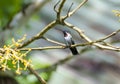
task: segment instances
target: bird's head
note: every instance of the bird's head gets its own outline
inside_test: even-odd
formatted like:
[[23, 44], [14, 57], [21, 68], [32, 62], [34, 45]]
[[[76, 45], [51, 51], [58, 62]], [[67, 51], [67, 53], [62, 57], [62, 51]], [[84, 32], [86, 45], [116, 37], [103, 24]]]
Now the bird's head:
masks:
[[65, 37], [68, 36], [69, 32], [65, 30], [64, 29], [63, 33]]

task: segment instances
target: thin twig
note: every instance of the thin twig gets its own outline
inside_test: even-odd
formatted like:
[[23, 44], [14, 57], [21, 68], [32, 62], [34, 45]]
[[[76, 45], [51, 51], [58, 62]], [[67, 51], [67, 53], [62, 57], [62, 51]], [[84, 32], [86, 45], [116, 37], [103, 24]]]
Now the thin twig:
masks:
[[25, 51], [26, 51], [30, 49], [33, 50], [43, 50], [56, 49], [63, 49], [67, 47], [65, 46], [46, 46], [48, 47], [44, 47], [32, 48], [22, 48], [18, 50]]
[[88, 0], [83, 0], [74, 10], [70, 12], [65, 16], [63, 18], [64, 20], [69, 17], [73, 15], [76, 11], [84, 5]]
[[62, 1], [59, 6], [57, 14], [57, 20], [61, 21], [60, 20], [61, 15], [60, 15], [65, 2], [66, 2], [66, 0], [62, 0]]
[[31, 73], [35, 75], [40, 82], [42, 84], [46, 84], [46, 82], [43, 78], [39, 76], [37, 72], [31, 67], [29, 66], [28, 68]]
[[72, 3], [68, 10], [67, 15], [69, 13], [73, 5], [73, 3]]
[[[69, 23], [65, 21], [64, 23], [65, 25], [66, 26], [73, 29], [78, 32], [81, 37], [87, 41], [87, 42], [92, 43], [92, 40], [81, 31], [80, 28], [76, 27]], [[120, 51], [120, 50], [109, 46], [101, 45], [103, 44], [93, 43], [92, 45], [96, 46], [101, 49], [111, 50], [116, 51]]]
[[[43, 37], [45, 38], [44, 39], [50, 42], [61, 45], [62, 46], [49, 46], [45, 47], [33, 48], [23, 48], [18, 50], [22, 50], [25, 51], [30, 49], [33, 50], [41, 50], [54, 49], [62, 49], [67, 48], [65, 44], [52, 40], [48, 38]], [[100, 39], [94, 41], [83, 43], [82, 43], [71, 45], [71, 47], [83, 46], [92, 45], [94, 43], [102, 42], [107, 39], [115, 35], [120, 32], [120, 28], [119, 30], [115, 31], [112, 33]], [[119, 47], [116, 47], [104, 42], [104, 44], [110, 47], [114, 48], [114, 51], [119, 51]], [[1, 51], [4, 51], [2, 50], [4, 49], [0, 48]], [[80, 29], [79, 31], [82, 33], [82, 32]], [[80, 35], [82, 36], [84, 35]], [[85, 37], [83, 37], [83, 38], [84, 38]]]
[[104, 45], [112, 47], [118, 49], [120, 49], [120, 47], [117, 47], [112, 45], [107, 42], [102, 42]]
[[59, 42], [54, 40], [49, 39], [49, 38], [44, 37], [42, 38], [52, 43], [57, 44], [63, 46], [65, 46], [65, 44]]
[[[79, 46], [92, 45], [94, 43], [102, 42], [107, 39], [119, 33], [120, 32], [120, 28], [119, 30], [115, 31], [108, 35], [100, 39], [90, 42], [83, 43], [81, 44], [82, 43], [79, 44], [71, 45], [71, 47]], [[115, 46], [114, 48], [116, 48]]]
[[69, 14], [72, 7], [73, 3], [72, 3], [68, 10], [67, 14], [64, 18], [63, 16], [63, 21], [70, 16], [69, 15]]
[[58, 5], [60, 2], [60, 0], [54, 5], [54, 10], [57, 14], [58, 12], [58, 10], [56, 9]]
[[120, 31], [120, 29], [118, 29], [118, 30], [113, 32], [110, 34], [106, 36], [101, 39], [100, 39], [93, 42], [99, 42], [107, 39], [119, 33]]
[[30, 39], [24, 43], [20, 46], [17, 48], [22, 48], [28, 45], [34, 41], [39, 39], [42, 38], [43, 34], [45, 34], [50, 28], [54, 27], [57, 23], [56, 21], [52, 21], [52, 22], [48, 24], [44, 29], [43, 27], [43, 31], [42, 29], [38, 34], [34, 36]]

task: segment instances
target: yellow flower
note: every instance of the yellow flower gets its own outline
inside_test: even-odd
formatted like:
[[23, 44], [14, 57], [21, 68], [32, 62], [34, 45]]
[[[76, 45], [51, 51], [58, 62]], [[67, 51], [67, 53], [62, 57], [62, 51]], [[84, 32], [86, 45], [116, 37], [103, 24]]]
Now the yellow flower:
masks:
[[113, 14], [114, 12], [116, 16], [119, 17], [120, 17], [120, 11], [116, 10], [112, 10]]
[[19, 67], [16, 71], [16, 74], [20, 75], [21, 73], [19, 69]]
[[17, 63], [13, 60], [12, 63], [14, 65]]
[[15, 64], [13, 67], [16, 68]]
[[0, 56], [0, 60], [2, 57], [4, 56]]
[[4, 49], [5, 48], [8, 46], [4, 45]]
[[[15, 41], [14, 37], [12, 40], [12, 44], [10, 45], [4, 45], [3, 49], [4, 53], [0, 53], [0, 69], [1, 67], [3, 71], [7, 70], [14, 69], [17, 74], [21, 74], [21, 72], [24, 68], [24, 71], [30, 64], [31, 60], [27, 60], [25, 59], [26, 55], [30, 52], [31, 49], [29, 49], [29, 50], [25, 52], [21, 52], [20, 50], [17, 50], [17, 46], [18, 48], [21, 44], [21, 42], [23, 42], [25, 40], [26, 36], [24, 36], [24, 37], [16, 41]], [[11, 68], [10, 69], [8, 64], [10, 61], [13, 67]], [[23, 66], [20, 65], [23, 64]]]
[[2, 71], [5, 71], [7, 67], [5, 64], [2, 64], [1, 67], [2, 67]]
[[20, 44], [16, 42], [15, 45], [16, 47], [20, 46]]

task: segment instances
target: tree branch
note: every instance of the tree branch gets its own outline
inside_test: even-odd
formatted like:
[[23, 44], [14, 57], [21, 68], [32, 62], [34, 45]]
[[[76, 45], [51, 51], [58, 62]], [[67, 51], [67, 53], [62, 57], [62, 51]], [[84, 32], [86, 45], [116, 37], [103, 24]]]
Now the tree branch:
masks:
[[66, 2], [66, 0], [62, 0], [62, 1], [59, 6], [57, 14], [57, 18], [59, 22], [60, 20], [61, 15], [60, 15], [65, 2]]
[[43, 50], [56, 49], [63, 49], [67, 47], [65, 46], [48, 46], [46, 47], [33, 48], [22, 48], [18, 50], [24, 51], [28, 51], [29, 49], [34, 50]]
[[[69, 23], [65, 21], [64, 23], [65, 25], [66, 26], [73, 29], [74, 30], [78, 32], [81, 37], [87, 41], [87, 42], [91, 43], [93, 44], [92, 45], [96, 46], [101, 49], [111, 50], [116, 51], [120, 51], [120, 49], [117, 49], [109, 46], [105, 46], [101, 44], [96, 43], [92, 43], [92, 41], [92, 40], [83, 33], [80, 29], [81, 28], [76, 27]], [[111, 35], [107, 37], [104, 38], [107, 38], [111, 36]]]
[[57, 23], [58, 22], [54, 21], [50, 23], [44, 28], [36, 35], [34, 36], [30, 39], [24, 43], [20, 46], [17, 48], [22, 48], [28, 45], [34, 41], [39, 39], [42, 38], [43, 34], [45, 34], [50, 28], [54, 27]]
[[44, 37], [42, 38], [52, 43], [57, 44], [63, 46], [65, 46], [65, 44], [59, 42], [54, 40], [49, 39], [49, 38]]
[[69, 17], [70, 17], [80, 8], [89, 0], [84, 0], [72, 11], [67, 13], [67, 15], [63, 17], [64, 20]]
[[33, 68], [29, 66], [28, 68], [31, 73], [35, 75], [40, 82], [42, 84], [46, 84], [46, 82], [43, 78], [38, 75], [37, 70], [36, 72]]
[[[115, 50], [113, 51], [120, 51], [120, 47], [116, 47], [109, 44], [105, 42], [102, 42], [105, 40], [119, 33], [120, 32], [120, 28], [119, 30], [115, 31], [108, 35], [100, 39], [94, 41], [83, 43], [82, 43], [71, 45], [71, 47], [75, 47], [82, 46], [93, 45], [91, 44], [101, 42], [104, 43], [107, 47], [106, 48], [111, 48]], [[18, 50], [22, 50], [25, 51], [30, 49], [33, 50], [41, 50], [54, 49], [63, 49], [68, 47], [64, 44], [50, 39], [45, 37], [43, 37], [44, 39], [55, 44], [62, 45], [60, 46], [49, 46], [45, 47], [33, 48], [23, 48]], [[1, 48], [0, 47], [0, 51], [3, 52], [3, 49]], [[80, 31], [82, 32], [83, 31], [79, 30]], [[80, 35], [82, 36], [81, 33]], [[83, 36], [83, 38], [84, 38], [84, 37]], [[104, 47], [105, 47], [105, 46], [104, 45]], [[108, 49], [108, 50], [109, 50], [110, 49]]]

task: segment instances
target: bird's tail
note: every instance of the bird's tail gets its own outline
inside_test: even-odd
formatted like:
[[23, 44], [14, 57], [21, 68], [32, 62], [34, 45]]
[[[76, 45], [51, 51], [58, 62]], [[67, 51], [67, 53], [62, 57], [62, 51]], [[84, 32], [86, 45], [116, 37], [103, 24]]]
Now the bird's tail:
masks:
[[79, 54], [76, 48], [77, 47], [71, 47], [70, 49], [73, 55], [75, 55]]

